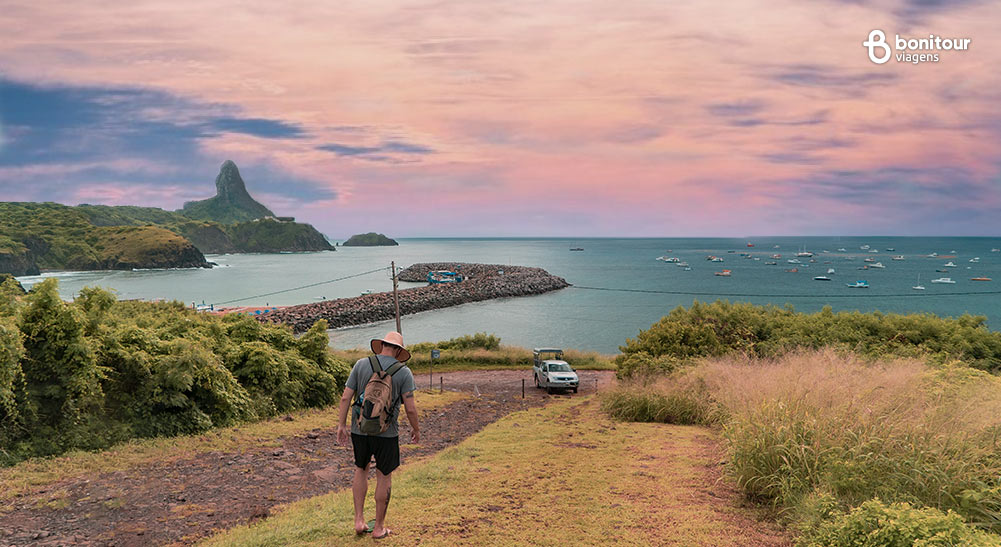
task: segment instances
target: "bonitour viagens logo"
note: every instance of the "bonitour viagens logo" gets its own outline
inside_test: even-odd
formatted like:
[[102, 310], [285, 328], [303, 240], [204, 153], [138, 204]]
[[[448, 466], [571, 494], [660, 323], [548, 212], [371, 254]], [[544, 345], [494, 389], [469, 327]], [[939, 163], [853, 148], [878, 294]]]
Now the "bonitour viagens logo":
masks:
[[927, 38], [917, 38], [903, 37], [897, 34], [892, 44], [887, 42], [886, 35], [882, 30], [877, 29], [870, 32], [867, 40], [861, 44], [868, 49], [869, 60], [877, 64], [883, 64], [887, 62], [893, 57], [895, 61], [915, 64], [940, 61], [940, 51], [966, 51], [970, 49], [971, 38], [945, 38], [930, 33]]

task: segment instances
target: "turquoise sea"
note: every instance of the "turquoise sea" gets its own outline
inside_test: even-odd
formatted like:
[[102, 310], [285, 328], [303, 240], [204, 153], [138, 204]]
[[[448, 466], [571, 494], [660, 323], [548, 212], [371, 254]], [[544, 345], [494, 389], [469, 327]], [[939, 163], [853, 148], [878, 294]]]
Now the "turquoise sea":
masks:
[[[121, 299], [175, 299], [187, 303], [220, 303], [241, 299], [228, 305], [289, 305], [357, 295], [366, 290], [391, 290], [390, 261], [404, 267], [416, 262], [455, 261], [538, 266], [565, 278], [576, 287], [538, 296], [482, 302], [403, 317], [405, 342], [434, 341], [482, 331], [500, 335], [503, 343], [524, 346], [560, 346], [614, 353], [621, 344], [677, 306], [723, 298], [760, 304], [793, 305], [797, 310], [811, 312], [830, 304], [835, 310], [935, 313], [942, 316], [985, 315], [994, 330], [1001, 326], [1001, 253], [991, 251], [1001, 246], [1000, 238], [806, 237], [763, 237], [744, 239], [701, 238], [629, 239], [402, 239], [398, 247], [340, 248], [335, 252], [267, 255], [212, 255], [207, 258], [220, 266], [212, 269], [109, 272], [62, 272], [19, 278], [27, 287], [46, 276], [58, 276], [64, 297], [70, 298], [85, 285], [113, 288]], [[366, 346], [368, 340], [394, 327], [391, 322], [331, 331], [332, 344], [338, 347]], [[343, 277], [382, 267], [386, 269], [364, 276], [267, 296], [259, 295]], [[676, 257], [689, 263], [691, 271], [657, 259], [661, 256]], [[814, 252], [814, 263], [801, 256], [801, 264], [788, 264], [799, 250]], [[868, 256], [883, 264], [885, 269], [858, 270]], [[857, 280], [868, 280], [869, 290], [846, 287]], [[833, 267], [832, 281], [814, 281], [812, 277], [825, 274]], [[950, 276], [956, 284], [932, 284], [933, 279]], [[708, 254], [722, 257], [723, 263], [706, 261]], [[723, 269], [731, 270], [730, 278], [713, 275]], [[990, 277], [990, 282], [971, 281], [971, 277]], [[928, 258], [931, 252], [955, 258]], [[912, 290], [919, 280], [925, 291]], [[585, 251], [570, 252], [576, 245]]]

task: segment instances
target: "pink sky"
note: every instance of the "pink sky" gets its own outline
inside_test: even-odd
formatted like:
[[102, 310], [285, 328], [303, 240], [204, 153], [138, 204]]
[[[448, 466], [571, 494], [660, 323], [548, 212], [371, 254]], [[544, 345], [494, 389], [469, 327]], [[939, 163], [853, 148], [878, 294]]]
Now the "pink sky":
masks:
[[[208, 196], [218, 163], [230, 158], [238, 164], [252, 193], [280, 214], [292, 214], [336, 238], [373, 229], [394, 236], [519, 235], [588, 236], [699, 236], [805, 234], [997, 235], [1001, 226], [1001, 108], [1001, 3], [979, 2], [734, 1], [721, 3], [632, 1], [228, 2], [71, 2], [0, 3], [0, 78], [43, 87], [144, 88], [186, 101], [302, 128], [298, 138], [269, 138], [233, 131], [198, 138], [199, 172], [186, 157], [148, 157], [139, 149], [110, 160], [91, 158], [0, 163], [1, 198], [179, 207], [186, 200]], [[872, 64], [861, 44], [876, 27], [889, 35], [971, 37], [969, 52], [941, 52], [939, 62]], [[373, 207], [389, 198], [399, 202], [397, 221], [373, 224]], [[0, 158], [10, 143], [31, 130], [0, 119]], [[181, 113], [163, 105], [140, 112], [145, 119], [174, 121]], [[99, 180], [74, 177], [97, 161], [110, 174]], [[62, 189], [36, 181], [64, 180]]]

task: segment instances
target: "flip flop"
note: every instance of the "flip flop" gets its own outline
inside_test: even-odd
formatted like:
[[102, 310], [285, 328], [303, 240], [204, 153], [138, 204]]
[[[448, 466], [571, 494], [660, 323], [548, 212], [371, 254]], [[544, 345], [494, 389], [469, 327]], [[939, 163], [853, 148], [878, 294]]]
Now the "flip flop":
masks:
[[366, 529], [362, 531], [357, 531], [356, 529], [356, 534], [360, 536], [365, 534], [370, 533], [374, 530], [375, 519], [372, 519], [365, 524], [367, 524], [367, 528]]
[[384, 534], [380, 536], [378, 536], [372, 535], [372, 538], [377, 540], [379, 539], [383, 539], [389, 536], [392, 532], [391, 530], [387, 528]]

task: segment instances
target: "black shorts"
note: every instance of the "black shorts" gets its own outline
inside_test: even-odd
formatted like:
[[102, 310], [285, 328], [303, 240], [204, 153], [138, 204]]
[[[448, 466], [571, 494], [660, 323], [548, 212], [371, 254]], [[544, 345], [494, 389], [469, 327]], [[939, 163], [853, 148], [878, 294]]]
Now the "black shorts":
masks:
[[398, 437], [383, 437], [362, 435], [351, 433], [355, 461], [355, 465], [359, 468], [366, 468], [374, 455], [376, 462], [376, 468], [384, 475], [388, 475], [400, 465], [400, 457]]

